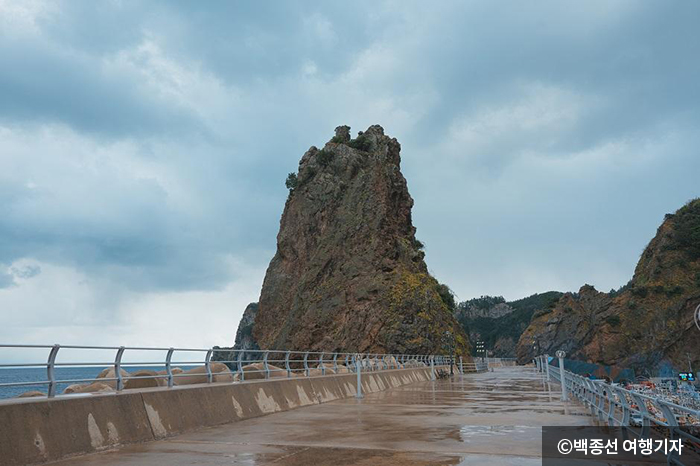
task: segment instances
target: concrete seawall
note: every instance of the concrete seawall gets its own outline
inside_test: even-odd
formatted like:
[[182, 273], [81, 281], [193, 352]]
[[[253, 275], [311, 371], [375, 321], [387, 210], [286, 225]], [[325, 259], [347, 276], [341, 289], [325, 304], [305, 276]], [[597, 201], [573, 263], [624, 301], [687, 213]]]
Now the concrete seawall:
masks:
[[[231, 384], [218, 384], [160, 388], [44, 399], [28, 399], [0, 405], [0, 465], [30, 465], [113, 448], [123, 445], [156, 440], [206, 427], [224, 424], [310, 405], [322, 403], [356, 395], [356, 373], [307, 378], [278, 379]], [[431, 379], [430, 368], [414, 368], [409, 369], [362, 373], [363, 392], [371, 393]]]

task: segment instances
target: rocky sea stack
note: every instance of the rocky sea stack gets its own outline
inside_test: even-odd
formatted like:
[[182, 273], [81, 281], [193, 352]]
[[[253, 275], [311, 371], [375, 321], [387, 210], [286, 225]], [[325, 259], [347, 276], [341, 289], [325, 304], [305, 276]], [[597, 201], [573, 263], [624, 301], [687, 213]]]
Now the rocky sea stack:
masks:
[[539, 352], [553, 354], [556, 349], [566, 350], [570, 358], [611, 366], [636, 369], [654, 374], [658, 370], [669, 374], [674, 370], [687, 370], [690, 362], [694, 368], [700, 366], [700, 331], [694, 323], [694, 310], [700, 303], [700, 198], [690, 202], [673, 214], [667, 214], [664, 221], [640, 258], [631, 281], [619, 290], [609, 293], [600, 292], [590, 285], [583, 286], [578, 293], [566, 293], [554, 307], [537, 311], [518, 343], [517, 354], [521, 362], [530, 361], [535, 347]]
[[287, 186], [290, 191], [281, 220], [276, 253], [267, 271], [252, 332], [256, 344], [262, 349], [283, 349], [409, 353], [443, 353], [454, 343], [458, 354], [469, 355], [469, 340], [453, 315], [454, 300], [447, 287], [438, 283], [428, 272], [424, 259], [423, 245], [416, 239], [411, 214], [413, 202], [400, 169], [400, 143], [385, 135], [382, 127], [375, 125], [352, 140], [348, 126], [337, 127], [335, 136], [321, 149], [312, 146], [300, 160], [298, 172], [288, 175]]

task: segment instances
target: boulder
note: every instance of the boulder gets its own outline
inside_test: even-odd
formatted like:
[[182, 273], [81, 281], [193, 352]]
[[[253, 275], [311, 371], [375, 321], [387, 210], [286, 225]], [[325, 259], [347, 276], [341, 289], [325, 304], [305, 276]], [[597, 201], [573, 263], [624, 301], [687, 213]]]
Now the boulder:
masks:
[[[179, 376], [174, 378], [175, 385], [187, 385], [207, 383], [207, 376], [205, 366], [201, 366], [185, 371]], [[234, 380], [233, 374], [225, 364], [216, 362], [209, 363], [213, 376], [213, 382], [219, 383], [224, 382], [233, 382]]]
[[[104, 378], [112, 379], [116, 378], [116, 373], [113, 366], [109, 368], [106, 368], [100, 372], [96, 378], [95, 382], [99, 382], [109, 386], [110, 387], [116, 389], [117, 384], [117, 380], [111, 380], [105, 381], [99, 379], [106, 379]], [[130, 375], [125, 369], [120, 369], [120, 374], [125, 381]]]
[[115, 391], [112, 387], [106, 383], [99, 382], [95, 382], [91, 384], [76, 384], [70, 385], [65, 389], [63, 393], [66, 394], [89, 393], [106, 392]]
[[33, 391], [29, 391], [25, 392], [15, 398], [20, 398], [39, 397], [47, 397], [46, 393], [41, 392], [36, 390], [31, 390]]
[[319, 364], [320, 365], [317, 365], [316, 369], [319, 369], [319, 375], [324, 375], [320, 373], [321, 371], [321, 367], [325, 368], [325, 375], [330, 375], [335, 374], [337, 373], [332, 363], [324, 363], [323, 365]]
[[[263, 363], [254, 363], [242, 367], [245, 374], [244, 380], [258, 380], [265, 379], [265, 369]], [[287, 378], [287, 373], [286, 369], [271, 364], [267, 364], [270, 371], [270, 378]], [[238, 380], [238, 377], [235, 379]]]
[[162, 386], [167, 386], [167, 378], [161, 378], [157, 372], [152, 370], [139, 370], [131, 374], [131, 377], [126, 380], [124, 384], [124, 388], [129, 389], [150, 388]]

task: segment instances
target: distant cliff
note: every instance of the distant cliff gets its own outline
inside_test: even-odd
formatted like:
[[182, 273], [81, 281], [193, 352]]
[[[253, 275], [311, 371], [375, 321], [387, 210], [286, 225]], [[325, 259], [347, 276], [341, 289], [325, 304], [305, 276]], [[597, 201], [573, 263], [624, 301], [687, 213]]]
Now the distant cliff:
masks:
[[668, 214], [640, 258], [631, 281], [618, 291], [611, 293], [600, 292], [590, 285], [583, 286], [578, 293], [566, 293], [554, 308], [542, 310], [535, 314], [531, 323], [520, 339], [517, 350], [520, 361], [528, 361], [536, 351], [554, 353], [558, 348], [567, 351], [569, 357], [595, 363], [636, 369], [639, 374], [648, 371], [653, 375], [659, 370], [687, 369], [689, 360], [695, 368], [700, 367], [700, 331], [694, 324], [693, 313], [700, 300], [700, 198], [690, 202], [673, 214]]
[[544, 309], [551, 309], [563, 294], [556, 291], [551, 291], [508, 302], [502, 296], [484, 296], [459, 303], [457, 307], [456, 316], [469, 336], [471, 342], [482, 341], [486, 350], [495, 357], [516, 357], [516, 346], [522, 333], [527, 327], [534, 313]]
[[259, 308], [259, 303], [250, 303], [245, 309], [237, 330], [234, 347], [235, 349], [252, 350], [257, 350], [259, 347], [253, 336], [253, 330], [257, 313]]
[[465, 355], [469, 353], [469, 341], [453, 314], [454, 300], [448, 288], [438, 283], [428, 272], [421, 243], [416, 239], [411, 217], [413, 202], [400, 169], [400, 145], [397, 140], [386, 136], [381, 126], [373, 126], [353, 140], [347, 126], [340, 126], [333, 138], [320, 149], [312, 147], [301, 157], [298, 172], [289, 174], [286, 184], [290, 191], [281, 219], [276, 251], [265, 276], [252, 335], [261, 348], [412, 353], [441, 352], [453, 343]]
[[[258, 303], [250, 303], [246, 308], [239, 323], [233, 347], [221, 347], [215, 346], [212, 356], [212, 361], [226, 361], [226, 364], [232, 369], [237, 369], [238, 353], [232, 350], [258, 350], [260, 349], [252, 334], [256, 316], [259, 307]], [[243, 353], [243, 360], [257, 360], [261, 359], [260, 354], [256, 353]]]

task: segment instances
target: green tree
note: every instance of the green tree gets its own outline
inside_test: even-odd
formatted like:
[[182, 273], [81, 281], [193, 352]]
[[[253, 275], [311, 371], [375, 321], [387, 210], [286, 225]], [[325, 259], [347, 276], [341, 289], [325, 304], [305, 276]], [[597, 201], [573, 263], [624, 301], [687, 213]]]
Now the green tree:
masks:
[[298, 184], [298, 178], [296, 174], [297, 173], [289, 173], [285, 182], [285, 186], [290, 190], [290, 192], [297, 188]]

